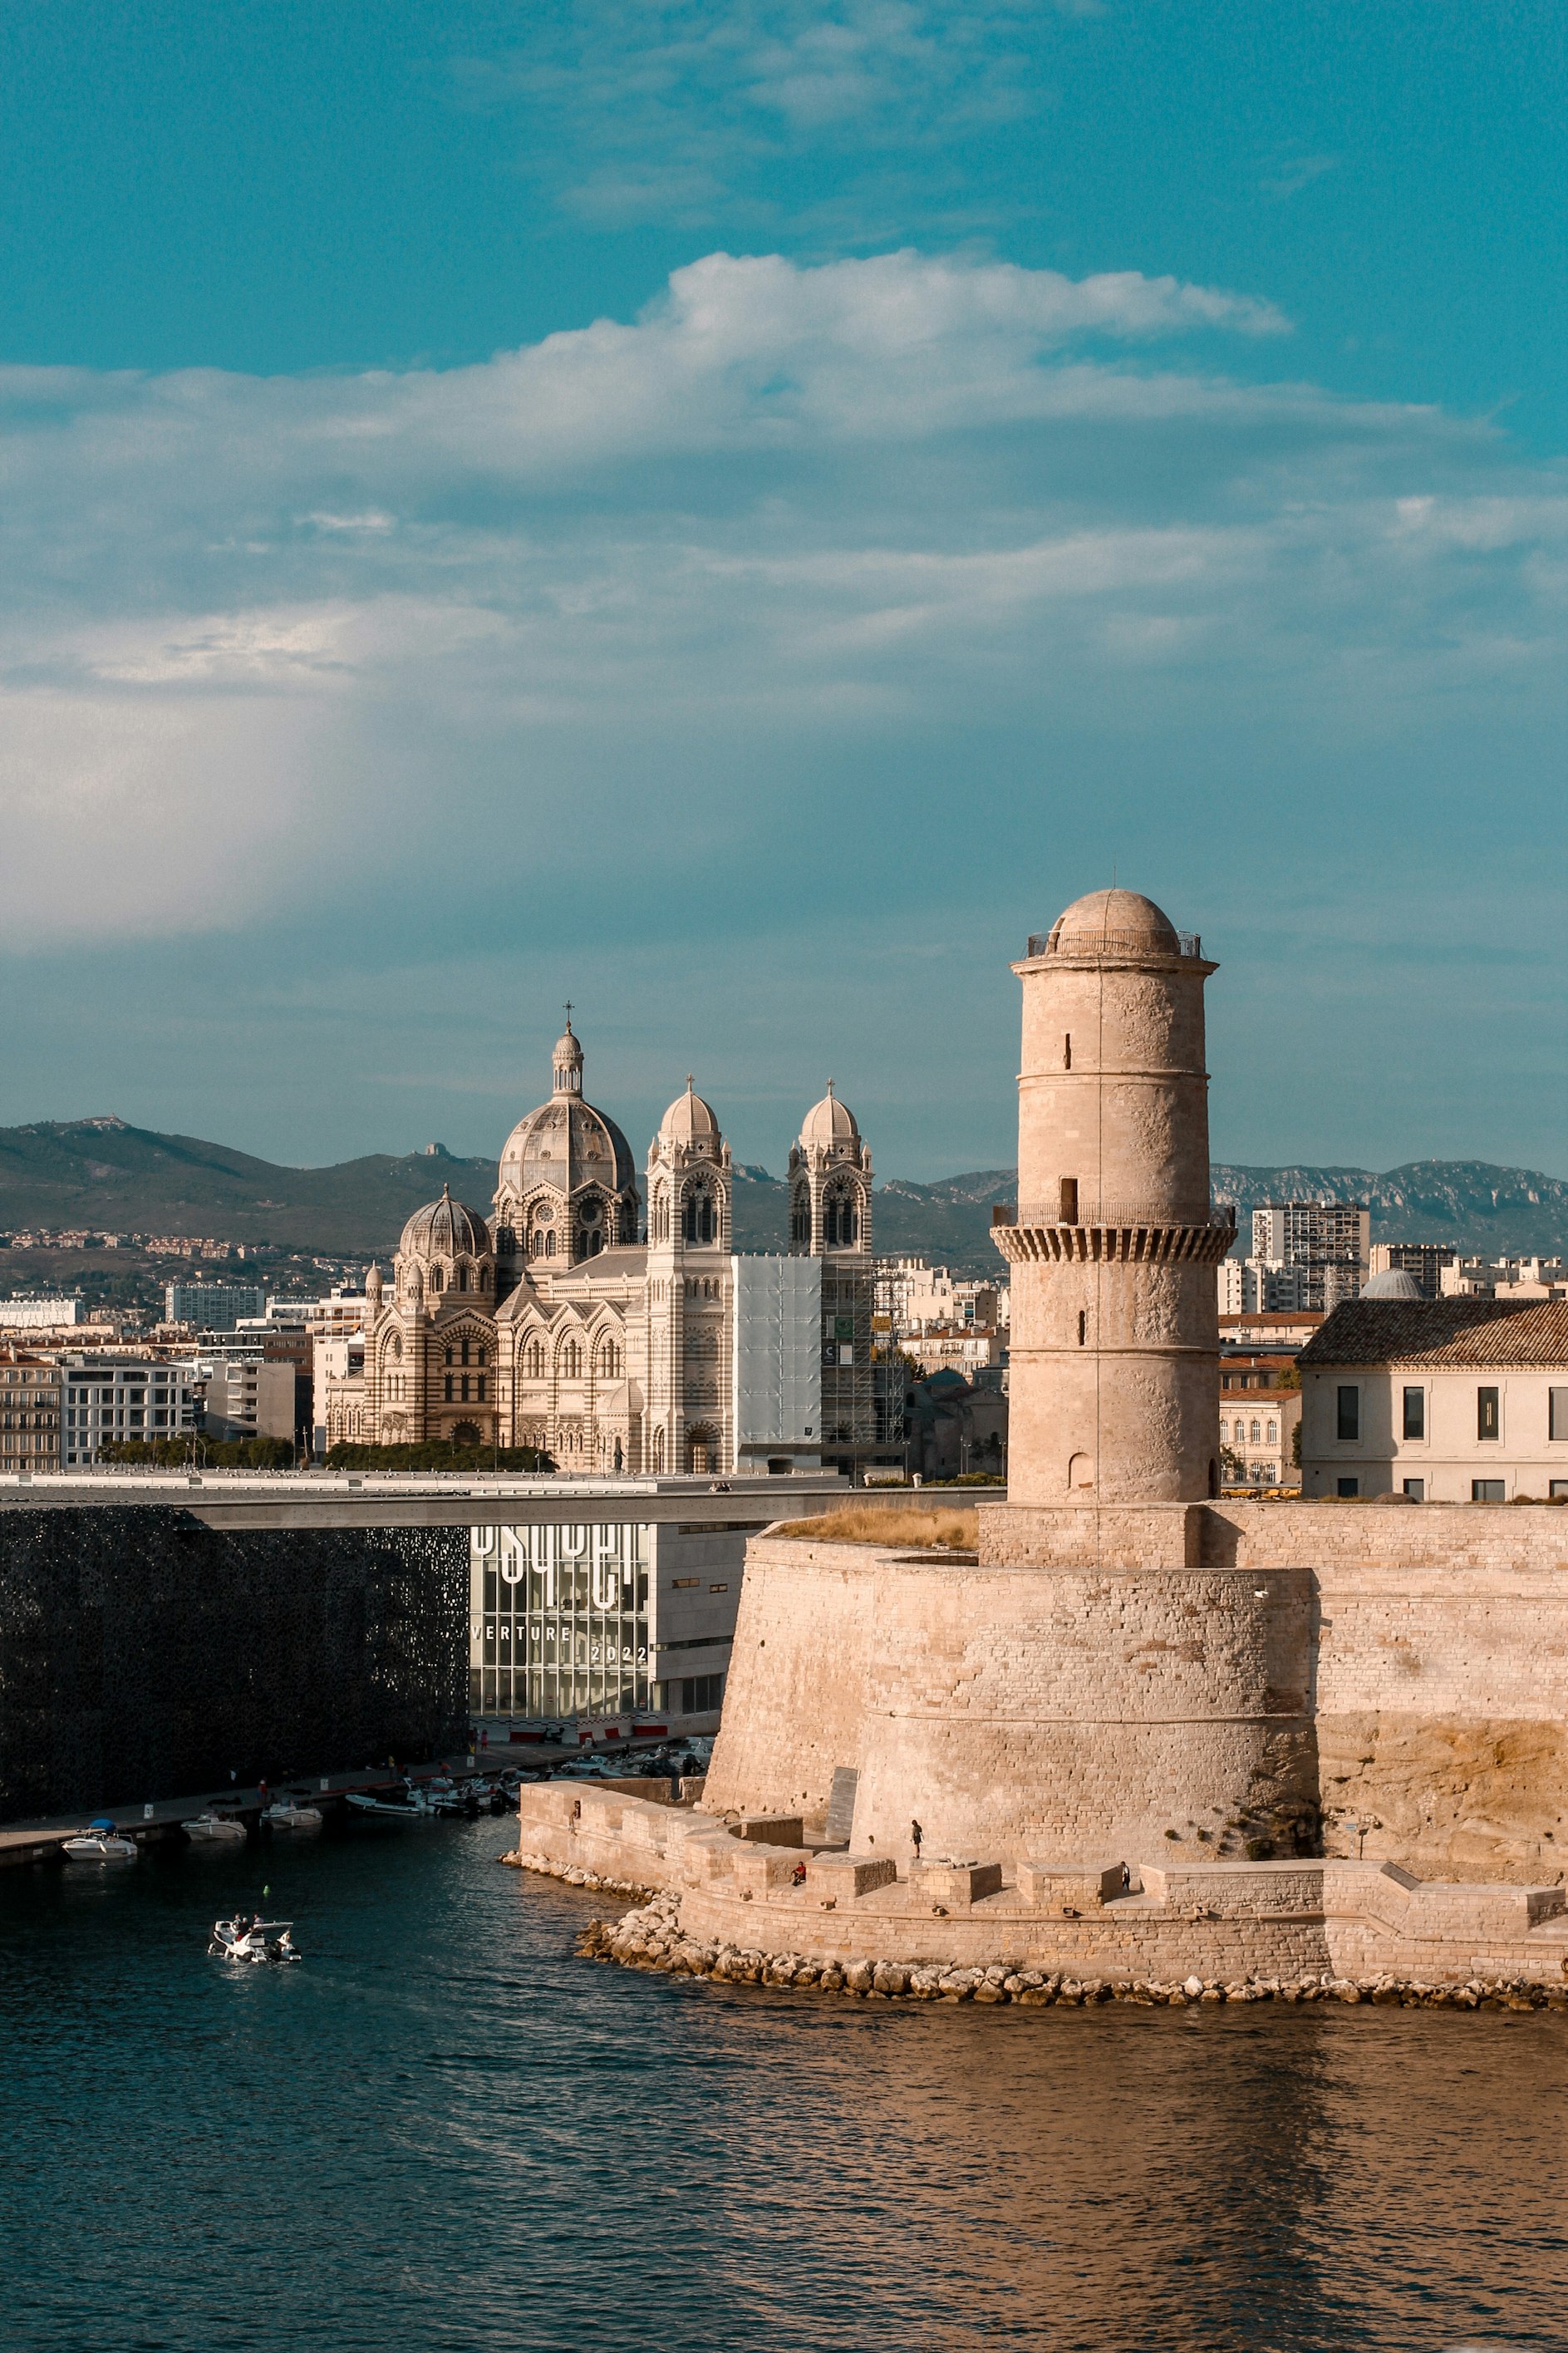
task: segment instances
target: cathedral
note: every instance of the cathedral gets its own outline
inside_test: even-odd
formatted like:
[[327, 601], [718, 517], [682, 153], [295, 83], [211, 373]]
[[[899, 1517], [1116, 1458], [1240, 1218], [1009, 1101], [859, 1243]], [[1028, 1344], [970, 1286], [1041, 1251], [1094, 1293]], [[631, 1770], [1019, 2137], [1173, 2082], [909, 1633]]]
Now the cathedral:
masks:
[[[375, 1265], [367, 1276], [363, 1366], [327, 1384], [327, 1442], [538, 1448], [566, 1474], [712, 1473], [833, 1464], [850, 1470], [873, 1443], [870, 1245], [872, 1164], [851, 1111], [830, 1091], [807, 1114], [788, 1161], [786, 1248], [776, 1260], [735, 1254], [731, 1241], [732, 1156], [710, 1106], [688, 1085], [666, 1112], [647, 1153], [645, 1207], [628, 1144], [616, 1122], [583, 1097], [584, 1051], [569, 1019], [554, 1050], [552, 1097], [517, 1124], [503, 1150], [490, 1218], [444, 1194], [407, 1220], [387, 1283]], [[746, 1347], [756, 1300], [809, 1300], [811, 1322], [797, 1344], [810, 1356], [810, 1384], [796, 1387], [799, 1427], [789, 1429], [791, 1384], [771, 1424], [743, 1402], [757, 1392]], [[821, 1286], [788, 1281], [789, 1261], [816, 1261]]]

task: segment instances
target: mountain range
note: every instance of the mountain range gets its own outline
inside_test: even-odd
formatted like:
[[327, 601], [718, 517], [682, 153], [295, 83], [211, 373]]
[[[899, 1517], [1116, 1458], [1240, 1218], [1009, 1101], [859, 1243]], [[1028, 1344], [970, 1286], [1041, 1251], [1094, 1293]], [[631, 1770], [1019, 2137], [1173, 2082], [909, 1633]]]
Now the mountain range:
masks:
[[[43, 1229], [200, 1236], [324, 1252], [389, 1255], [408, 1216], [446, 1185], [479, 1209], [488, 1208], [496, 1176], [493, 1158], [454, 1156], [438, 1145], [407, 1155], [372, 1155], [316, 1169], [289, 1167], [198, 1139], [142, 1130], [109, 1116], [0, 1129], [0, 1233]], [[1365, 1201], [1371, 1208], [1373, 1239], [1450, 1241], [1467, 1253], [1568, 1251], [1568, 1183], [1542, 1174], [1478, 1161], [1415, 1161], [1384, 1173], [1341, 1166], [1215, 1165], [1213, 1195], [1244, 1212], [1268, 1199], [1315, 1198]], [[991, 1207], [1016, 1198], [1016, 1170], [997, 1167], [924, 1184], [889, 1178], [874, 1195], [874, 1239], [878, 1254], [920, 1256], [973, 1275], [997, 1270], [989, 1235]], [[732, 1232], [742, 1250], [782, 1249], [786, 1230], [784, 1187], [763, 1169], [745, 1166], [736, 1170]]]

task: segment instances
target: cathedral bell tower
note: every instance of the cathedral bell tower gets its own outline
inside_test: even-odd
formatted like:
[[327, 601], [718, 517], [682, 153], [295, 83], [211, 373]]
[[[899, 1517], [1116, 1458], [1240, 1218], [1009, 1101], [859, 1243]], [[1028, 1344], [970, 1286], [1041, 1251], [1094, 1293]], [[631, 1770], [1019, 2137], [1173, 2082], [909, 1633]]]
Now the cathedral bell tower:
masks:
[[645, 1470], [666, 1473], [728, 1471], [734, 1463], [730, 1390], [732, 1155], [710, 1105], [696, 1094], [689, 1076], [685, 1092], [668, 1108], [650, 1148], [647, 1165], [647, 1391]]

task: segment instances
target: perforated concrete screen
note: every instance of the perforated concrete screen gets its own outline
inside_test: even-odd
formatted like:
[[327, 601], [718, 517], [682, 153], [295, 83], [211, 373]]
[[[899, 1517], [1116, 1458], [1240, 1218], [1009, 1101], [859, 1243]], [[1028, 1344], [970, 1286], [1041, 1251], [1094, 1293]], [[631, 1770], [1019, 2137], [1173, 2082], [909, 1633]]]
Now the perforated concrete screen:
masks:
[[771, 1446], [811, 1449], [820, 1441], [822, 1409], [821, 1363], [822, 1264], [816, 1258], [751, 1255], [733, 1258], [735, 1337], [732, 1363], [732, 1408], [736, 1456], [764, 1454]]

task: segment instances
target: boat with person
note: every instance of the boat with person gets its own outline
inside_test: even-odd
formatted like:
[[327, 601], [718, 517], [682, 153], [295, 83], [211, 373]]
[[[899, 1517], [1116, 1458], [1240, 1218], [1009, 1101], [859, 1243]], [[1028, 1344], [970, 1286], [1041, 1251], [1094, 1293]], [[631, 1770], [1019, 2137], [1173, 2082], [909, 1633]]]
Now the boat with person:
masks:
[[215, 1921], [209, 1944], [209, 1956], [236, 1964], [279, 1966], [298, 1961], [302, 1957], [292, 1943], [290, 1922], [264, 1922], [257, 1915], [238, 1915], [234, 1919]]
[[215, 1807], [209, 1806], [204, 1812], [186, 1821], [184, 1826], [186, 1836], [194, 1844], [214, 1846], [245, 1844], [247, 1835], [244, 1823], [233, 1815], [219, 1812]]
[[67, 1860], [79, 1862], [98, 1863], [134, 1862], [139, 1857], [136, 1842], [121, 1833], [111, 1817], [99, 1817], [92, 1820], [85, 1831], [67, 1838], [61, 1843], [61, 1852]]

